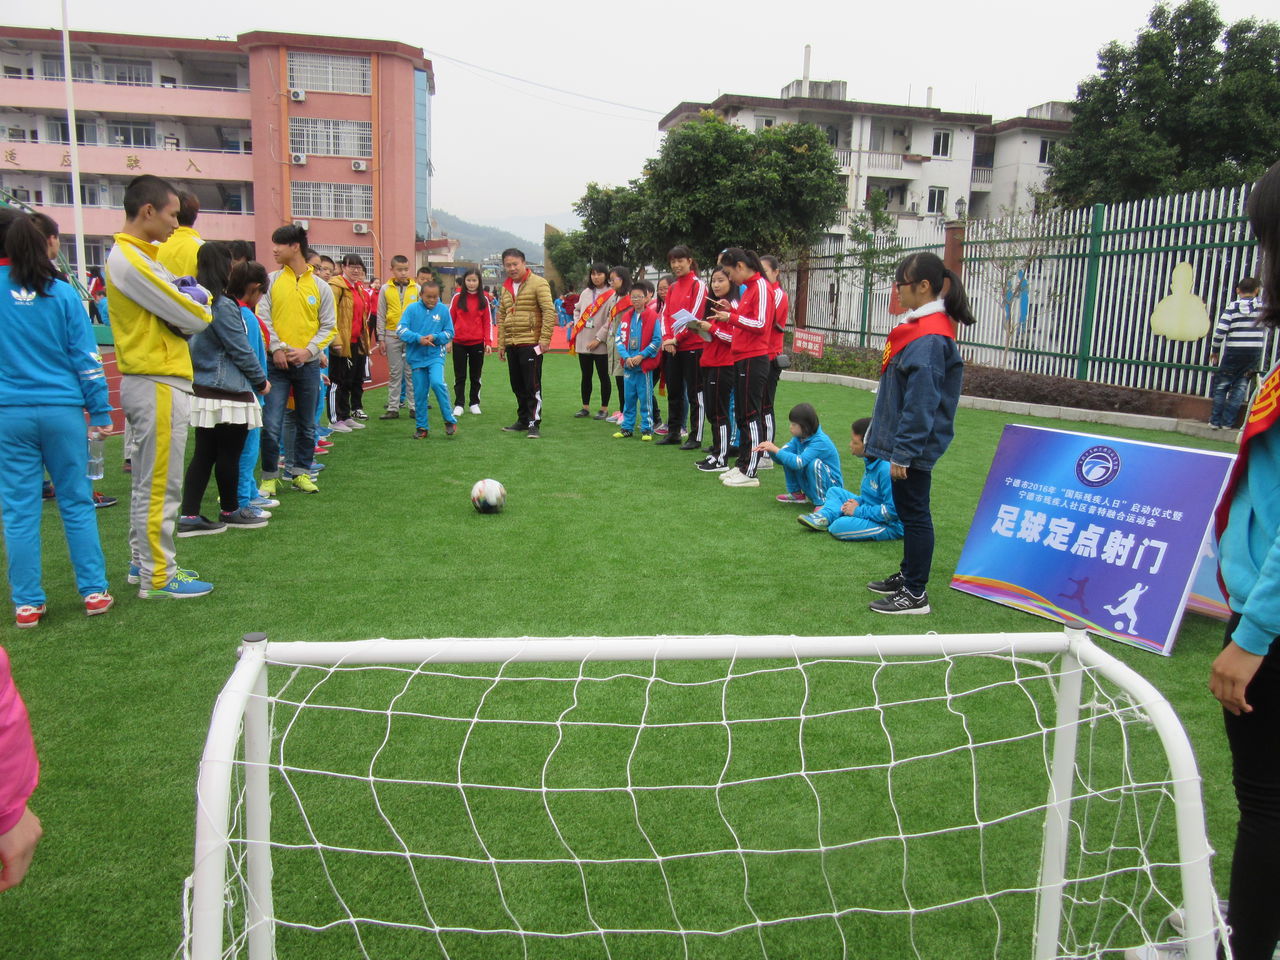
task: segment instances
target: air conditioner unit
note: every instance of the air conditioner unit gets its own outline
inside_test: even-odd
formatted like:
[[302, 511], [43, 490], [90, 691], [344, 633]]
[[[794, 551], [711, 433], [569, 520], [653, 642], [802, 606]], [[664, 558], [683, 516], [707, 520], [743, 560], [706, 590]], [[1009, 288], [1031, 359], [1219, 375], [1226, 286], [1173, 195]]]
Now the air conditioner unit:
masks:
[[355, 172], [367, 172], [369, 168], [368, 161], [357, 159], [351, 161], [351, 169]]
[[307, 154], [302, 153], [292, 153], [290, 158], [293, 165], [306, 165], [308, 160]]
[[368, 224], [364, 223], [357, 223], [353, 223], [353, 232], [356, 234], [368, 234], [370, 229]]
[[291, 222], [300, 227], [301, 229], [309, 231], [310, 225], [309, 220], [303, 219], [295, 219]]
[[298, 102], [305, 102], [307, 98], [306, 91], [301, 89], [290, 89], [288, 93], [291, 101]]

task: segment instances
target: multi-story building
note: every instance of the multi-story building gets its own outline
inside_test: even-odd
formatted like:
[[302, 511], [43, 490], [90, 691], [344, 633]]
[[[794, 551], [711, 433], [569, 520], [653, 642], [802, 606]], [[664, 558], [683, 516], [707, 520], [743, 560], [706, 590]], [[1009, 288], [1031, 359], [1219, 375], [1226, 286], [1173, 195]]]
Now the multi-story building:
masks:
[[[202, 203], [197, 228], [204, 238], [254, 240], [260, 258], [270, 266], [270, 233], [283, 222], [305, 221], [313, 247], [332, 255], [354, 252], [364, 255], [372, 273], [385, 276], [387, 260], [397, 252], [412, 256], [416, 235], [427, 235], [430, 216], [430, 97], [434, 92], [433, 69], [421, 50], [396, 42], [254, 32], [227, 41], [72, 31], [71, 62], [88, 266], [100, 265], [124, 218], [121, 204], [125, 186], [136, 174], [155, 173], [196, 194]], [[57, 219], [64, 236], [63, 250], [74, 259], [70, 142], [60, 31], [0, 26], [0, 189]]]
[[[847, 210], [859, 210], [874, 191], [882, 191], [888, 198], [887, 209], [902, 221], [931, 217], [994, 216], [1003, 208], [1025, 209], [1047, 175], [1054, 145], [1069, 129], [1069, 108], [1064, 104], [1047, 104], [1029, 111], [1028, 116], [993, 125], [991, 115], [944, 111], [932, 105], [932, 89], [922, 107], [861, 102], [847, 99], [845, 82], [800, 79], [785, 87], [778, 98], [726, 94], [709, 103], [682, 102], [658, 122], [665, 132], [708, 110], [735, 124], [758, 131], [782, 123], [813, 123], [823, 130], [834, 149], [847, 190]], [[848, 223], [848, 212], [829, 231], [834, 236], [841, 234]]]

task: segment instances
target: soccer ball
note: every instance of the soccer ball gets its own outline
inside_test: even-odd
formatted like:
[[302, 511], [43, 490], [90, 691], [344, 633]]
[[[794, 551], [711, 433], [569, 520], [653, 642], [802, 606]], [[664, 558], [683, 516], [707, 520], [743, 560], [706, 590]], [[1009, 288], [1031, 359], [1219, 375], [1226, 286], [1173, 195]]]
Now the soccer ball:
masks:
[[476, 482], [471, 489], [471, 501], [476, 510], [483, 514], [488, 514], [500, 512], [505, 504], [506, 494], [505, 487], [498, 481], [488, 478]]

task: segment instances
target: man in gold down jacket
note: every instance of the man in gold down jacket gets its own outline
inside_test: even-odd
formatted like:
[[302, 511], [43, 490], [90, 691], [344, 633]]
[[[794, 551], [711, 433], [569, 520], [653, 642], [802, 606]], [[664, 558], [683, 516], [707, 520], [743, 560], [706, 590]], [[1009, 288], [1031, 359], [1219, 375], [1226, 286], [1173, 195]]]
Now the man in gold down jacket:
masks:
[[529, 438], [539, 438], [542, 407], [541, 376], [543, 357], [549, 349], [556, 322], [556, 311], [548, 282], [528, 269], [524, 254], [515, 248], [503, 252], [502, 261], [507, 278], [499, 289], [498, 332], [497, 336], [499, 360], [508, 363], [510, 384], [517, 401], [517, 417], [514, 423], [501, 429], [510, 432], [525, 432]]

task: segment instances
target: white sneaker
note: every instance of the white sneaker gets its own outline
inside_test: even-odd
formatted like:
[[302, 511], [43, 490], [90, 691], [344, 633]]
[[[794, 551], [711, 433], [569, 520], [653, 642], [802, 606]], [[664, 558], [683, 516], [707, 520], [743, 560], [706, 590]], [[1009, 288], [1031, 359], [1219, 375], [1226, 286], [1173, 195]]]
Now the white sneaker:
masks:
[[1185, 943], [1171, 942], [1170, 943], [1150, 944], [1126, 949], [1124, 956], [1125, 960], [1185, 960], [1186, 956]]
[[456, 418], [462, 416], [464, 412], [464, 408], [460, 405], [456, 405], [453, 409], [453, 414]]
[[341, 422], [348, 427], [348, 432], [355, 430], [362, 430], [366, 428], [366, 424], [363, 423], [354, 419], [350, 418]]
[[735, 465], [721, 475], [721, 481], [725, 483], [734, 478], [745, 476]]
[[481, 415], [481, 409], [478, 404], [472, 404], [469, 408], [469, 412], [474, 415]]
[[763, 455], [759, 460], [757, 467], [758, 470], [774, 469], [775, 464], [772, 458], [768, 455]]
[[336, 432], [345, 433], [353, 432], [353, 428], [347, 424], [355, 421], [336, 421], [330, 424], [332, 430]]
[[736, 476], [732, 476], [725, 474], [723, 480], [724, 485], [732, 487], [757, 487], [761, 484], [757, 477], [738, 472]]

